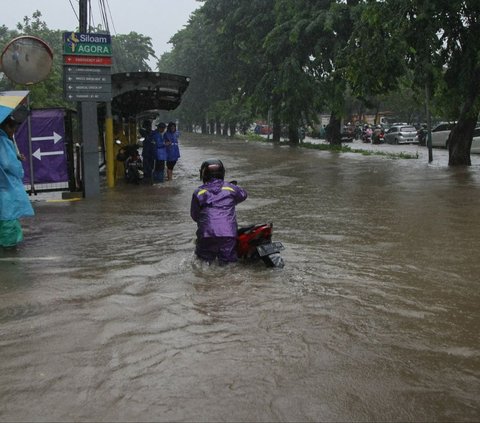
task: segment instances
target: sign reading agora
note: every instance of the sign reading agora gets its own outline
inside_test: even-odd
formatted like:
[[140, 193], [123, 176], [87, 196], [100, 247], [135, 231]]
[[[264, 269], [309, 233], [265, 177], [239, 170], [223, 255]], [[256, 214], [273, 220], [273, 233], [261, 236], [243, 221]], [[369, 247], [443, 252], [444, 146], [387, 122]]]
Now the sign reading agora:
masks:
[[64, 32], [63, 36], [64, 54], [75, 55], [85, 55], [100, 56], [104, 55], [111, 56], [112, 53], [111, 48], [111, 38], [109, 34], [96, 34], [88, 33]]

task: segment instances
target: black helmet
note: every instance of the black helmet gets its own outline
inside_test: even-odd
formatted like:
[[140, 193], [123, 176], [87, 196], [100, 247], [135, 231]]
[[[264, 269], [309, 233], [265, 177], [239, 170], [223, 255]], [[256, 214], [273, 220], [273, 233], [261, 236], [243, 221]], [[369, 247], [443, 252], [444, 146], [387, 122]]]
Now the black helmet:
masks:
[[216, 159], [208, 159], [201, 164], [200, 171], [200, 178], [204, 183], [214, 178], [223, 180], [225, 175], [225, 169], [223, 164], [220, 160]]

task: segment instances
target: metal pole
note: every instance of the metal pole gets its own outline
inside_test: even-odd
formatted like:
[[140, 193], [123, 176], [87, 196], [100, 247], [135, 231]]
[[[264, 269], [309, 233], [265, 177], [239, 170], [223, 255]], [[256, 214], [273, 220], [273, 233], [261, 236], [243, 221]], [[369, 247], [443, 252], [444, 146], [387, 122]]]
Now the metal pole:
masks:
[[29, 112], [27, 118], [27, 134], [28, 140], [29, 156], [30, 178], [30, 186], [31, 186], [30, 190], [31, 194], [36, 194], [34, 179], [33, 157], [32, 138], [31, 115], [29, 95], [27, 97], [27, 108]]
[[[97, 107], [96, 102], [84, 101], [77, 104], [77, 109], [80, 113], [79, 114], [82, 142], [82, 160], [83, 170], [82, 174], [83, 180], [83, 193], [84, 197], [96, 196], [100, 193], [99, 170], [98, 143], [98, 130]], [[88, 0], [79, 0], [79, 29], [81, 33], [87, 33], [88, 9]]]
[[84, 33], [87, 32], [87, 28], [88, 10], [88, 0], [79, 0], [79, 31]]
[[114, 152], [113, 121], [111, 107], [111, 103], [107, 101], [106, 106], [105, 133], [106, 155], [107, 182], [108, 188], [113, 188], [115, 185], [115, 171], [114, 160], [115, 162]]
[[431, 123], [430, 102], [430, 90], [428, 81], [427, 81], [425, 86], [426, 98], [426, 103], [427, 125], [427, 141], [428, 155], [429, 159], [428, 160], [430, 164], [433, 160], [432, 143], [431, 128]]

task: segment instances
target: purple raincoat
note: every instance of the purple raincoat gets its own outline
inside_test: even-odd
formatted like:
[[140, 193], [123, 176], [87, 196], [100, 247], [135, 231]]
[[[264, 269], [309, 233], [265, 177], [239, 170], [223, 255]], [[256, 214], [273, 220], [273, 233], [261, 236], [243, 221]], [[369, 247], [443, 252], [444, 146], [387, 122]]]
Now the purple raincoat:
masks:
[[235, 206], [247, 198], [247, 192], [242, 188], [238, 186], [219, 179], [214, 179], [202, 185], [194, 191], [191, 202], [191, 217], [198, 225], [197, 234], [197, 239], [224, 237], [237, 237], [237, 226]]

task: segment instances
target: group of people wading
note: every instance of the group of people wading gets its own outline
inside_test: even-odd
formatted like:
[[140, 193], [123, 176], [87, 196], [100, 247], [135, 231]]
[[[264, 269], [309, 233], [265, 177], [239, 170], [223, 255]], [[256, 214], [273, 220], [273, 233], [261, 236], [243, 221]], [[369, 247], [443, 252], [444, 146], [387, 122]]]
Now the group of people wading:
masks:
[[175, 122], [169, 122], [168, 125], [162, 122], [158, 123], [155, 130], [151, 131], [151, 121], [147, 120], [143, 122], [141, 133], [144, 137], [142, 154], [143, 160], [143, 170], [145, 180], [155, 183], [160, 183], [165, 181], [165, 166], [166, 168], [166, 180], [169, 181], [173, 179], [173, 170], [180, 156], [178, 140], [179, 136]]

